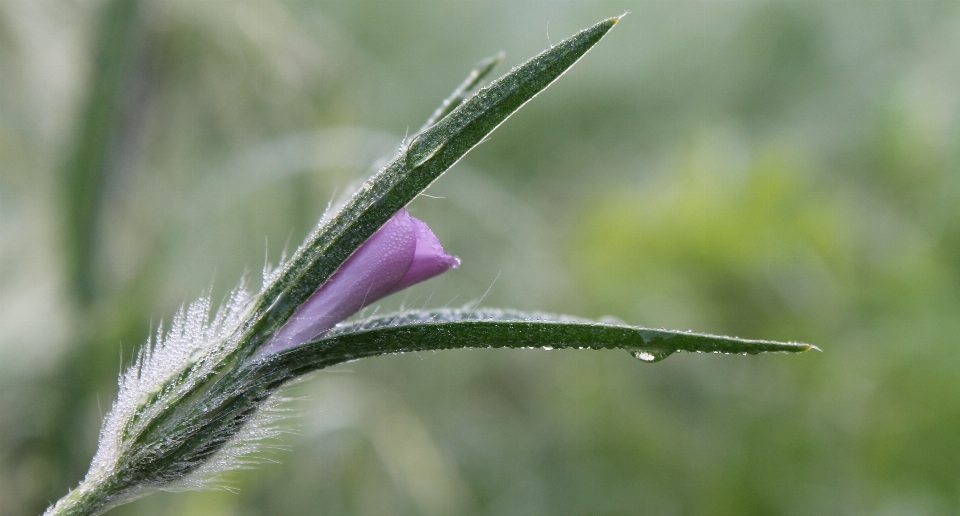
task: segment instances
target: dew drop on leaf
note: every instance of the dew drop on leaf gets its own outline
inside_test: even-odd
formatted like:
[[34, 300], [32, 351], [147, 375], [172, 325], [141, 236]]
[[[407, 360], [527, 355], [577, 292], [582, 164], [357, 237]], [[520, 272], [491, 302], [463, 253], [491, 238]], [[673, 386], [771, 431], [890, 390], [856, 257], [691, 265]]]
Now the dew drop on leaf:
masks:
[[651, 349], [636, 349], [632, 350], [629, 350], [630, 354], [635, 358], [646, 363], [654, 363], [663, 360], [675, 352], [671, 350]]

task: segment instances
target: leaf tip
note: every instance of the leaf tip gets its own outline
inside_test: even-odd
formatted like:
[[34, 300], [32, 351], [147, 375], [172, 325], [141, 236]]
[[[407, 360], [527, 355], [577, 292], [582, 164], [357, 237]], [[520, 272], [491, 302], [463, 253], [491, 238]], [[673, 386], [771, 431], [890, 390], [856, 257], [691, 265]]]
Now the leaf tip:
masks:
[[591, 32], [595, 35], [600, 36], [594, 42], [594, 43], [604, 36], [625, 16], [630, 13], [626, 10], [623, 14], [605, 19], [597, 23], [588, 29], [584, 29], [584, 32]]
[[822, 349], [815, 345], [802, 342], [794, 342], [792, 341], [785, 344], [792, 347], [792, 352], [802, 353], [807, 352], [812, 350], [819, 352], [823, 352]]
[[505, 56], [505, 51], [501, 50], [496, 54], [482, 60], [475, 65], [475, 70], [478, 75], [483, 76], [490, 72], [504, 60]]

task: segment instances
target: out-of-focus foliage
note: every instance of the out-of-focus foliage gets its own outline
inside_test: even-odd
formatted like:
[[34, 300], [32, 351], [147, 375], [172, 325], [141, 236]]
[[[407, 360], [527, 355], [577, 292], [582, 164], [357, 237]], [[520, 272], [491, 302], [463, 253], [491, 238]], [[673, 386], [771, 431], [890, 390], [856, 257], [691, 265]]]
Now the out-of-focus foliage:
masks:
[[960, 46], [960, 7], [956, 3], [674, 2], [220, 2], [103, 0], [97, 2], [4, 0], [0, 5], [0, 512], [36, 514], [80, 480], [93, 453], [100, 417], [115, 393], [117, 371], [156, 324], [208, 287], [217, 298], [305, 236], [327, 204], [389, 156], [480, 58], [505, 50], [509, 67], [592, 22], [631, 9], [621, 26], [548, 92], [538, 97], [410, 207], [464, 263], [460, 269], [382, 304], [384, 308], [457, 306], [485, 295], [483, 305], [619, 318], [633, 324], [815, 343], [826, 353], [770, 357], [675, 356], [651, 367], [620, 351], [467, 351], [378, 358], [342, 366], [290, 387], [298, 415], [272, 462], [224, 479], [238, 490], [154, 495], [110, 514], [959, 514], [960, 506]]

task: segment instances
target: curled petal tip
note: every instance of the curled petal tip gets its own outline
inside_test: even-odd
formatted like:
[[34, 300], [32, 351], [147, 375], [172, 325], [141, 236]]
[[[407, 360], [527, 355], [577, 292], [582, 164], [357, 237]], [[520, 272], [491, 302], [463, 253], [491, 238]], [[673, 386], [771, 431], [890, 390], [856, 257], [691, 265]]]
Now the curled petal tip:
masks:
[[406, 273], [397, 285], [393, 288], [392, 292], [398, 291], [441, 274], [452, 268], [457, 268], [461, 262], [458, 258], [445, 252], [439, 240], [426, 223], [409, 215], [405, 209], [397, 214], [408, 218], [413, 225], [416, 239], [416, 248], [412, 262]]

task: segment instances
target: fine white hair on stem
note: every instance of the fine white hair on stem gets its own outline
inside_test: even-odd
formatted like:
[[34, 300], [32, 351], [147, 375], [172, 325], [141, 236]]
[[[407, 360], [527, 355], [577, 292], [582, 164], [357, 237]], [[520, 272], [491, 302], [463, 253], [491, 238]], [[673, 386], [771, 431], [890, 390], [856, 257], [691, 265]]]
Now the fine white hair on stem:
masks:
[[[120, 377], [117, 398], [105, 419], [100, 433], [99, 446], [88, 473], [87, 478], [106, 477], [120, 469], [140, 437], [152, 431], [150, 425], [162, 413], [171, 411], [193, 389], [212, 374], [215, 370], [239, 345], [239, 337], [247, 321], [248, 310], [256, 297], [249, 294], [245, 280], [228, 294], [220, 307], [211, 314], [212, 302], [209, 294], [179, 309], [166, 331], [162, 322], [158, 325], [155, 335], [147, 340], [132, 363]], [[286, 399], [277, 395], [265, 398], [257, 410], [224, 428], [225, 435], [211, 437], [223, 439], [224, 443], [215, 454], [200, 464], [182, 464], [171, 469], [187, 472], [178, 478], [153, 485], [139, 486], [144, 492], [154, 488], [169, 490], [193, 489], [203, 487], [225, 487], [210, 485], [217, 473], [231, 469], [244, 469], [259, 460], [251, 455], [258, 450], [272, 447], [265, 442], [280, 436], [283, 432], [276, 423], [285, 417], [280, 405]], [[284, 268], [283, 262], [277, 267], [264, 266], [264, 286], [269, 285]]]

